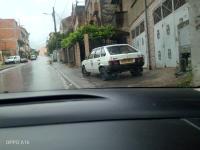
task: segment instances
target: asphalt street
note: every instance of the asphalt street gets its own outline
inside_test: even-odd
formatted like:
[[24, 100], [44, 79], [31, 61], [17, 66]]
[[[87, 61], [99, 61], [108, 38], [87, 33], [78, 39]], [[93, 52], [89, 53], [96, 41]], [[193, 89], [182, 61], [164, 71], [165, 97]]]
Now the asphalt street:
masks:
[[15, 67], [0, 71], [0, 93], [5, 92], [14, 92], [35, 91], [43, 91], [50, 90], [54, 91], [55, 90], [67, 89], [70, 87], [68, 87], [66, 82], [59, 73], [58, 73], [49, 65], [47, 57], [38, 57], [38, 59], [34, 61], [31, 61], [25, 64], [20, 64]]

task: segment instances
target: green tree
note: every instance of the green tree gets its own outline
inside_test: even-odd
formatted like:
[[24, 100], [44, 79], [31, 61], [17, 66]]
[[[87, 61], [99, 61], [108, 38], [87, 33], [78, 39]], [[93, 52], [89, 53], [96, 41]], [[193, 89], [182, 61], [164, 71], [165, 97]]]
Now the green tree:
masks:
[[53, 33], [50, 37], [48, 41], [47, 39], [47, 46], [46, 44], [48, 51], [49, 55], [50, 54], [54, 51], [52, 50], [59, 49], [61, 48], [61, 44], [62, 40], [67, 36], [65, 34], [55, 33]]
[[110, 38], [114, 36], [116, 32], [115, 33], [116, 29], [112, 26], [110, 25], [104, 26], [90, 25], [86, 25], [79, 28], [74, 32], [71, 33], [62, 40], [61, 45], [62, 48], [66, 48], [71, 46], [75, 44], [77, 42], [83, 42], [84, 36], [84, 34], [88, 34], [90, 39], [94, 41], [102, 40], [105, 39], [105, 40]]

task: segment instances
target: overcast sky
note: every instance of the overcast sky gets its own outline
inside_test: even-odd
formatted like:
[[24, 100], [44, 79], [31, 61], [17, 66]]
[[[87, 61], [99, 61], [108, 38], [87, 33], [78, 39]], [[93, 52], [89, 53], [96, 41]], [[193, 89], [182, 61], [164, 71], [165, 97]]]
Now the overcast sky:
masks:
[[[25, 27], [30, 34], [30, 39], [29, 37], [31, 47], [36, 49], [45, 46], [46, 41], [50, 32], [54, 31], [53, 21], [51, 15], [45, 15], [42, 13], [47, 13], [51, 14], [52, 12], [52, 8], [55, 4], [55, 6], [57, 22], [57, 25], [61, 19], [66, 17], [70, 15], [71, 13], [72, 3], [76, 2], [74, 0], [0, 0], [0, 18], [3, 19], [11, 18], [16, 19], [17, 22], [21, 25]], [[59, 30], [59, 25], [57, 27]]]

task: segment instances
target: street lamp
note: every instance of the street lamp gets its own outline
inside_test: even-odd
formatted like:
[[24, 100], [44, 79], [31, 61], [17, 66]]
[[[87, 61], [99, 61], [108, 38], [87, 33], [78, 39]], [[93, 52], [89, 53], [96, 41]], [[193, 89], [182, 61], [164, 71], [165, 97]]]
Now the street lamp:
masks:
[[45, 15], [51, 15], [53, 19], [54, 25], [54, 30], [56, 34], [57, 32], [56, 21], [55, 14], [55, 10], [53, 6], [53, 10], [52, 14], [46, 13], [42, 13]]

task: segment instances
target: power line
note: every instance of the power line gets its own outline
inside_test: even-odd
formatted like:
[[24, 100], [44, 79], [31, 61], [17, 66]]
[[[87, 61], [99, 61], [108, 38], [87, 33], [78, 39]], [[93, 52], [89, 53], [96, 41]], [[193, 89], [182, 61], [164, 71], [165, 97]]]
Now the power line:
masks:
[[54, 4], [53, 7], [55, 7], [57, 0], [54, 0]]

